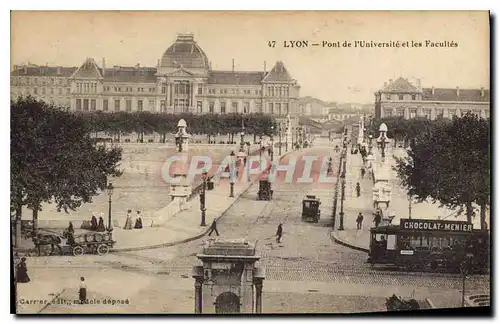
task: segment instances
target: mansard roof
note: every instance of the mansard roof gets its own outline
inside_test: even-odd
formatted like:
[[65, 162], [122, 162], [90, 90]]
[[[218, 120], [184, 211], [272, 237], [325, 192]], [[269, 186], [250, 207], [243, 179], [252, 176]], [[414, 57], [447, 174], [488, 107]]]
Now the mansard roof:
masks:
[[37, 76], [58, 77], [68, 77], [72, 75], [77, 69], [77, 67], [66, 67], [44, 66], [39, 66], [31, 64], [27, 66], [15, 66], [13, 71], [11, 72], [11, 76]]
[[284, 65], [282, 61], [277, 61], [273, 68], [271, 70], [265, 77], [263, 81], [266, 82], [292, 82], [293, 80]]
[[116, 66], [111, 68], [100, 69], [101, 74], [103, 74], [104, 80], [106, 82], [121, 82], [125, 83], [129, 82], [140, 83], [156, 83], [156, 75], [157, 69], [149, 67], [122, 67]]
[[453, 88], [423, 88], [422, 91], [422, 100], [429, 101], [454, 101], [477, 102], [490, 102], [490, 91], [486, 89], [483, 90], [479, 89], [460, 89]]
[[265, 74], [265, 72], [255, 72], [233, 71], [210, 71], [208, 81], [209, 84], [237, 85], [260, 85]]

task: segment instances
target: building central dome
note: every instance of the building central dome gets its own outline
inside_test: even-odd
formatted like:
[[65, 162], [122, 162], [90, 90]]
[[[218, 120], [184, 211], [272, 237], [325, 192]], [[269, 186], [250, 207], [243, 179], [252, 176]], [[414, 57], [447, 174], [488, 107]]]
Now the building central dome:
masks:
[[180, 34], [172, 45], [166, 50], [161, 59], [160, 67], [179, 68], [182, 66], [189, 69], [209, 69], [209, 62], [207, 56], [194, 40], [194, 36], [191, 34]]

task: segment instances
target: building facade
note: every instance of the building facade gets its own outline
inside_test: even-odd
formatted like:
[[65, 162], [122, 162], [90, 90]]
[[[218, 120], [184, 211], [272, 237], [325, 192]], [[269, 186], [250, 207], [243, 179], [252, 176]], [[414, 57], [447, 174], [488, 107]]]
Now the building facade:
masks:
[[195, 114], [216, 113], [265, 113], [284, 117], [288, 114], [293, 116], [299, 114], [297, 102], [300, 90], [298, 82], [292, 78], [282, 62], [278, 61], [270, 71], [213, 71], [207, 56], [196, 42], [192, 34], [181, 34], [162, 56], [156, 67], [141, 67], [139, 64], [133, 67], [123, 67], [119, 66], [107, 67], [104, 58], [100, 67], [93, 58], [87, 58], [80, 67], [55, 67], [30, 65], [26, 66], [15, 66], [11, 76], [11, 97], [27, 95], [61, 106], [67, 107], [72, 111], [96, 111], [111, 112], [122, 111], [129, 112], [144, 111], [170, 113], [190, 112]]
[[490, 118], [490, 94], [489, 90], [483, 88], [479, 89], [461, 89], [458, 87], [454, 89], [446, 88], [421, 88], [419, 80], [413, 83], [403, 78], [399, 78], [385, 83], [383, 88], [375, 93], [375, 118], [384, 118], [398, 116], [407, 119], [419, 117], [423, 117], [433, 120], [437, 118], [453, 118], [453, 116], [461, 116], [470, 111], [482, 118]]

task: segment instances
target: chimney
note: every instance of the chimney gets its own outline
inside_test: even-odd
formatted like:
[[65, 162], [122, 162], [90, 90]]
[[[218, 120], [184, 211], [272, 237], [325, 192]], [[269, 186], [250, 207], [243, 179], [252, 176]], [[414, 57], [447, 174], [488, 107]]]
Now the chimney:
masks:
[[209, 70], [212, 70], [212, 65], [210, 60], [209, 65]]
[[393, 83], [393, 79], [389, 79], [389, 84], [392, 84]]
[[106, 65], [105, 62], [105, 58], [103, 58], [102, 61], [102, 75], [104, 78], [105, 74]]
[[235, 66], [235, 61], [233, 57], [232, 62], [232, 72], [234, 72]]
[[61, 68], [59, 65], [57, 68], [57, 75], [60, 75], [61, 73]]
[[160, 67], [160, 59], [158, 59], [157, 63], [157, 67]]
[[484, 87], [481, 87], [481, 97], [484, 97]]
[[387, 87], [388, 84], [386, 83], [388, 82], [384, 82], [384, 88]]
[[137, 63], [135, 66], [136, 69], [139, 69], [140, 67], [140, 63]]
[[266, 61], [264, 61], [264, 72], [267, 72]]
[[435, 89], [434, 86], [432, 86], [431, 91], [432, 95], [436, 94], [435, 93]]
[[456, 87], [456, 92], [457, 98], [459, 96], [460, 92], [459, 87]]
[[14, 65], [14, 71], [18, 72], [17, 71], [18, 67], [17, 65]]
[[24, 74], [28, 74], [27, 71], [28, 73], [27, 68], [27, 67], [25, 64], [23, 67], [23, 72]]

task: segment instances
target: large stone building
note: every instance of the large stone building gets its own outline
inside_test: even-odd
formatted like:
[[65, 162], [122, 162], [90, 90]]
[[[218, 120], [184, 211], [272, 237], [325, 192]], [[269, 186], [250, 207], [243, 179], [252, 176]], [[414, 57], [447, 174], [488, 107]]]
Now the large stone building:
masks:
[[80, 67], [55, 67], [30, 65], [26, 66], [15, 66], [11, 74], [11, 96], [27, 95], [68, 108], [72, 111], [102, 111], [106, 112], [123, 111], [128, 112], [145, 111], [171, 113], [190, 112], [198, 114], [209, 113], [250, 113], [259, 112], [281, 116], [298, 114], [297, 104], [300, 88], [296, 80], [292, 78], [282, 62], [278, 61], [270, 71], [213, 71], [207, 56], [196, 42], [192, 34], [181, 34], [163, 54], [156, 67], [142, 67], [138, 65], [131, 67], [118, 66], [106, 67], [104, 58], [100, 67], [93, 58], [87, 58]]
[[383, 88], [375, 93], [375, 118], [384, 118], [394, 116], [404, 117], [406, 119], [418, 117], [424, 117], [433, 120], [437, 118], [453, 118], [453, 116], [461, 116], [470, 111], [483, 118], [489, 118], [490, 114], [490, 92], [486, 89], [461, 89], [458, 87], [454, 89], [446, 88], [421, 88], [419, 80], [413, 83], [401, 77], [385, 83]]

